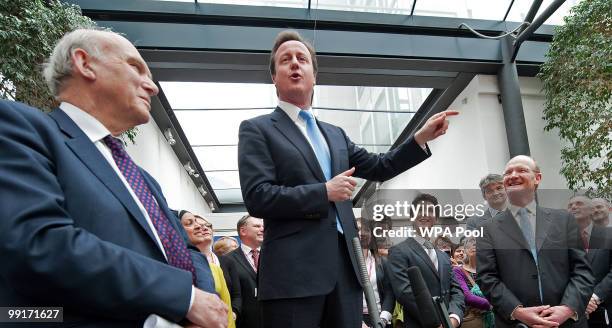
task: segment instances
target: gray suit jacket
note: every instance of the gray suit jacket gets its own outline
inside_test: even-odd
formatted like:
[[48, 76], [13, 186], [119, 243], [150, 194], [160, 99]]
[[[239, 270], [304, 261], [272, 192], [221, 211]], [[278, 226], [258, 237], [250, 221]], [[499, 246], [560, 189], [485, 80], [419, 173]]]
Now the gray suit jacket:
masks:
[[[586, 327], [584, 316], [586, 306], [593, 292], [594, 278], [581, 243], [575, 218], [566, 211], [537, 207], [536, 212], [536, 244], [538, 259], [538, 268], [520, 228], [509, 209], [483, 224], [485, 236], [477, 239], [477, 257], [478, 283], [485, 295], [493, 304], [496, 315], [496, 327], [511, 327], [519, 322], [510, 320], [512, 311], [519, 305], [528, 307], [546, 304], [553, 306], [564, 304], [575, 310], [579, 317], [579, 321], [568, 320], [563, 326], [573, 326]], [[538, 282], [538, 272], [540, 277], [543, 299], [540, 301]]]
[[596, 284], [594, 288], [594, 293], [603, 301], [600, 307], [608, 310], [609, 314], [612, 314], [612, 238], [612, 229], [594, 225], [591, 234], [589, 242], [589, 250], [587, 254], [587, 258], [592, 267], [593, 274], [595, 278]]
[[448, 307], [448, 312], [463, 318], [464, 308], [464, 294], [453, 273], [450, 259], [446, 253], [436, 250], [438, 259], [438, 270], [436, 270], [431, 260], [419, 243], [412, 238], [409, 238], [399, 244], [390, 248], [388, 259], [388, 269], [393, 292], [397, 301], [403, 306], [404, 312], [404, 323], [406, 327], [422, 327], [419, 308], [414, 298], [411, 287], [411, 283], [408, 276], [407, 268], [414, 266], [418, 267], [429, 290], [432, 296], [439, 296], [443, 298]]
[[489, 208], [487, 207], [482, 216], [477, 216], [471, 217], [466, 220], [466, 229], [469, 230], [475, 230], [479, 228], [486, 220], [490, 220], [492, 217]]

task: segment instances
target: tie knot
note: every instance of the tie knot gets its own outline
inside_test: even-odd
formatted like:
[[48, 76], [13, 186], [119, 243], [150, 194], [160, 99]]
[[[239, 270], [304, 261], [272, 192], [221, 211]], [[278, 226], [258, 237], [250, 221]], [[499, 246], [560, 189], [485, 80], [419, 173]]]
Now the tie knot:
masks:
[[258, 256], [259, 254], [259, 250], [255, 249], [252, 249], [251, 252], [254, 256]]
[[123, 150], [123, 146], [121, 141], [118, 139], [110, 135], [107, 135], [107, 136], [103, 138], [103, 142], [112, 150], [110, 151], [119, 151]]
[[309, 122], [315, 119], [314, 118], [314, 117], [310, 110], [300, 110], [299, 115], [304, 121]]
[[433, 249], [434, 247], [432, 243], [428, 240], [426, 240], [423, 242], [423, 246], [428, 249]]

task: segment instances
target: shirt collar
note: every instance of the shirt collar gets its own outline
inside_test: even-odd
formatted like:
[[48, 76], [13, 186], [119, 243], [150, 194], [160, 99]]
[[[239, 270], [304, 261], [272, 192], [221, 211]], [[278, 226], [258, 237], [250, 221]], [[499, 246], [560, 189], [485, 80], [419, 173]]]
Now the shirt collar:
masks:
[[430, 241], [429, 240], [424, 238], [417, 233], [417, 234], [414, 235], [414, 238], [420, 245], [425, 246], [422, 244], [426, 241]]
[[[535, 200], [534, 200], [528, 204], [523, 208], [526, 208], [531, 215], [535, 216], [536, 214], [536, 207]], [[513, 204], [509, 204], [508, 208], [509, 208], [511, 212], [514, 217], [517, 217], [517, 212], [522, 208]]]
[[66, 102], [62, 102], [59, 106], [60, 109], [73, 120], [76, 125], [81, 129], [90, 140], [94, 143], [99, 141], [105, 137], [111, 134], [107, 128], [99, 121], [88, 113], [75, 106], [71, 104]]
[[592, 232], [593, 227], [593, 223], [591, 220], [590, 224], [583, 230], [587, 232], [587, 236], [590, 237]]
[[[249, 254], [249, 255], [251, 254], [252, 248], [243, 243], [241, 243], [241, 248], [245, 254]], [[259, 246], [257, 249], [260, 250]]]
[[[291, 120], [295, 122], [298, 121], [299, 115], [299, 113], [302, 109], [299, 107], [287, 102], [279, 100], [278, 107], [280, 107], [291, 119]], [[316, 119], [317, 115], [317, 112], [311, 107], [307, 107], [309, 108], [305, 108], [305, 110], [311, 110], [313, 115]]]

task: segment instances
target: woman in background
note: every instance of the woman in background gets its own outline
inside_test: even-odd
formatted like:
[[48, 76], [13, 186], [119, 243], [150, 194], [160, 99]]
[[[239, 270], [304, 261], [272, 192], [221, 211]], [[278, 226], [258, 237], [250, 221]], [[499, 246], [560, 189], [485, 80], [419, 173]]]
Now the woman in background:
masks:
[[221, 299], [228, 307], [228, 328], [235, 328], [235, 320], [232, 313], [231, 298], [224, 276], [223, 272], [220, 266], [218, 257], [212, 252], [213, 228], [212, 224], [199, 215], [195, 215], [186, 211], [180, 211], [180, 217], [181, 223], [187, 234], [191, 243], [199, 249], [201, 253], [205, 255], [208, 260], [215, 284], [215, 290]]
[[453, 272], [464, 293], [466, 307], [462, 324], [462, 328], [494, 328], [494, 319], [491, 305], [485, 297], [476, 282], [476, 241], [473, 237], [465, 240], [465, 255], [463, 265], [453, 267]]
[[213, 247], [213, 252], [219, 257], [221, 257], [226, 254], [238, 248], [239, 246], [237, 241], [235, 238], [227, 236], [223, 236], [223, 237], [218, 238], [216, 242], [214, 242]]
[[461, 265], [464, 263], [465, 259], [465, 248], [463, 244], [462, 244], [455, 246], [452, 252], [452, 258], [456, 264], [457, 265]]
[[[378, 247], [372, 233], [374, 222], [363, 218], [357, 218], [357, 226], [366, 266], [371, 283], [374, 290], [377, 306], [381, 318], [388, 328], [390, 327], [395, 301], [392, 289], [385, 268], [386, 259], [378, 255]], [[372, 324], [364, 295], [363, 304], [363, 322], [362, 327], [372, 327]]]

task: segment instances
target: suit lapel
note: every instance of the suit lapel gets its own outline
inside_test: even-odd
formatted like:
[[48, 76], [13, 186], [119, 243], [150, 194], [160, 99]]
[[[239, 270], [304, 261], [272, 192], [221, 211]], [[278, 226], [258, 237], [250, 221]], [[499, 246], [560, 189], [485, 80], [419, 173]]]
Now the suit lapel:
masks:
[[[416, 255], [420, 257], [423, 262], [430, 268], [435, 275], [435, 276], [439, 278], [439, 274], [434, 265], [428, 254], [427, 254], [423, 248], [415, 239], [411, 238], [409, 238], [410, 242], [413, 243], [411, 247], [416, 254]], [[438, 258], [438, 265], [439, 263], [439, 256]]]
[[277, 107], [275, 111], [272, 114], [271, 118], [274, 123], [273, 124], [300, 152], [304, 158], [308, 166], [314, 175], [322, 182], [326, 181], [315, 154], [310, 145], [303, 134], [295, 124], [281, 108]]
[[506, 234], [516, 242], [523, 248], [528, 250], [529, 247], [525, 238], [520, 228], [516, 222], [509, 209], [506, 209], [505, 211], [496, 215], [493, 219], [499, 227], [500, 231]]
[[594, 260], [596, 255], [600, 250], [605, 248], [606, 236], [605, 237], [606, 230], [598, 226], [594, 225], [589, 240], [589, 250], [587, 253], [587, 258], [591, 264]]
[[256, 273], [246, 257], [241, 247], [239, 247], [236, 251], [236, 255], [237, 260], [252, 277], [253, 279], [257, 280], [256, 277], [257, 279]]
[[552, 221], [549, 211], [538, 206], [536, 208], [536, 248], [538, 252], [541, 248], [548, 234], [548, 230], [550, 229]]
[[138, 206], [121, 180], [107, 161], [97, 148], [85, 134], [63, 111], [57, 109], [48, 114], [55, 120], [62, 131], [71, 138], [65, 141], [67, 145], [83, 163], [109, 190], [124, 206], [128, 211], [137, 221], [149, 236], [155, 241], [155, 238]]

